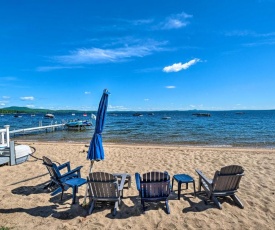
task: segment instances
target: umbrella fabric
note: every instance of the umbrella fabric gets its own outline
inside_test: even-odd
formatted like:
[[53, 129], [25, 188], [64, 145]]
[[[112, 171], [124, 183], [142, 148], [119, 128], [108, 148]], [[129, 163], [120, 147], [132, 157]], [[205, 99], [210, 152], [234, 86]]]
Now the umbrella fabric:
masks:
[[107, 109], [108, 101], [108, 97], [109, 93], [107, 89], [105, 89], [102, 96], [99, 104], [98, 111], [96, 117], [96, 122], [95, 131], [92, 140], [91, 140], [87, 156], [87, 159], [93, 161], [97, 161], [104, 160], [104, 150], [102, 144], [102, 136], [101, 136], [103, 129], [104, 126]]

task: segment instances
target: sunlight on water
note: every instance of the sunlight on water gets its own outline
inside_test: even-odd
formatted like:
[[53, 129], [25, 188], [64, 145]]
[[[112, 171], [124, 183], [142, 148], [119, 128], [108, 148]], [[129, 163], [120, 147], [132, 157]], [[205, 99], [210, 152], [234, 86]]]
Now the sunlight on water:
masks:
[[[104, 142], [120, 143], [138, 143], [161, 144], [188, 145], [229, 147], [231, 146], [238, 147], [258, 147], [275, 148], [275, 111], [246, 111], [240, 114], [233, 111], [211, 111], [211, 117], [200, 117], [192, 115], [191, 111], [167, 111], [165, 112], [156, 112], [152, 115], [147, 112], [142, 112], [143, 116], [133, 116], [133, 112], [110, 112], [107, 116], [103, 133], [103, 138]], [[88, 143], [92, 138], [94, 126], [90, 129], [81, 131], [62, 130], [54, 132], [38, 132], [34, 134], [10, 136], [12, 139], [19, 140], [59, 141], [64, 141], [83, 142]], [[24, 114], [21, 118], [16, 118], [11, 115], [0, 116], [0, 128], [7, 124], [11, 126], [10, 130], [14, 130], [24, 128], [37, 127], [41, 121], [43, 125], [58, 124], [73, 119], [83, 119], [82, 115], [75, 115], [73, 118], [71, 114], [65, 115], [55, 115], [55, 119], [45, 119], [42, 114], [34, 117]], [[163, 119], [163, 117], [171, 117], [168, 119]], [[91, 123], [95, 124], [94, 119]]]

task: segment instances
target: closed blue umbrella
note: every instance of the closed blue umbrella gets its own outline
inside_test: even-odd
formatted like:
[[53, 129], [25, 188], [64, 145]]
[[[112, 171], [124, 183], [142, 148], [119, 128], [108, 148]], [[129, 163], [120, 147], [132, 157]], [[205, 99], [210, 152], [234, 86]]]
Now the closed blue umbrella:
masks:
[[[90, 168], [89, 172], [92, 172], [92, 168], [95, 160], [96, 161], [104, 160], [104, 151], [102, 143], [102, 138], [101, 133], [102, 135], [107, 110], [108, 102], [108, 95], [110, 94], [107, 89], [105, 89], [102, 96], [99, 104], [98, 111], [96, 117], [96, 122], [94, 134], [92, 139], [90, 143], [89, 149], [87, 155], [87, 160], [91, 160]], [[88, 190], [88, 185], [87, 183], [86, 191], [83, 204], [86, 205], [86, 201]]]
[[91, 140], [87, 156], [87, 159], [93, 161], [97, 161], [104, 160], [104, 151], [102, 143], [102, 136], [101, 136], [103, 129], [104, 126], [107, 109], [108, 103], [108, 97], [109, 93], [107, 89], [105, 89], [102, 96], [99, 104], [98, 111], [96, 117], [96, 122], [94, 134], [92, 140]]

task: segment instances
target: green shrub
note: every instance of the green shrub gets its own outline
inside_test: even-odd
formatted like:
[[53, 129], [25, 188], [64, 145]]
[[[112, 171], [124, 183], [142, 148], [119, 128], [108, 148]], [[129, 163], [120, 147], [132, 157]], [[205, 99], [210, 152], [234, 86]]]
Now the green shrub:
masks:
[[10, 230], [10, 228], [2, 226], [0, 226], [0, 230]]

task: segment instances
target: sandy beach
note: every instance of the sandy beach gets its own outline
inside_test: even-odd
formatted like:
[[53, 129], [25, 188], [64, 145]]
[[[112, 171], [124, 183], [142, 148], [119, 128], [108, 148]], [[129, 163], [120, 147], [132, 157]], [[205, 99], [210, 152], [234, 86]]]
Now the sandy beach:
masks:
[[[0, 227], [5, 227], [9, 229], [275, 229], [275, 175], [274, 171], [275, 165], [275, 150], [263, 149], [208, 148], [198, 147], [150, 145], [117, 145], [104, 143], [105, 155], [105, 160], [94, 164], [93, 171], [103, 171], [111, 173], [128, 173], [132, 175], [132, 187], [124, 192], [124, 197], [116, 216], [112, 216], [110, 208], [106, 206], [96, 207], [92, 215], [88, 215], [88, 208], [82, 206], [84, 198], [86, 185], [79, 188], [76, 204], [71, 205], [72, 197], [71, 189], [65, 192], [64, 199], [60, 202], [60, 194], [51, 198], [50, 191], [43, 189], [49, 180], [49, 176], [45, 167], [40, 160], [30, 158], [28, 162], [14, 166], [0, 166]], [[182, 190], [180, 200], [177, 199], [176, 185], [169, 199], [171, 214], [166, 214], [164, 203], [150, 204], [147, 211], [143, 213], [135, 183], [134, 176], [135, 172], [143, 173], [154, 170], [159, 171], [168, 171], [170, 175], [185, 173], [193, 177], [197, 183], [199, 179], [194, 169], [200, 169], [212, 180], [214, 172], [224, 166], [233, 164], [240, 165], [245, 169], [245, 175], [241, 181], [238, 195], [246, 208], [240, 210], [228, 197], [222, 203], [222, 211], [210, 203], [206, 205], [203, 198], [203, 193], [193, 198], [193, 188], [191, 183], [188, 190]], [[81, 172], [84, 179], [88, 174], [90, 162], [86, 160], [87, 144], [83, 143], [27, 142], [27, 144], [36, 148], [35, 156], [39, 158], [46, 156], [55, 161], [62, 163], [70, 161], [72, 168], [83, 165]]]

